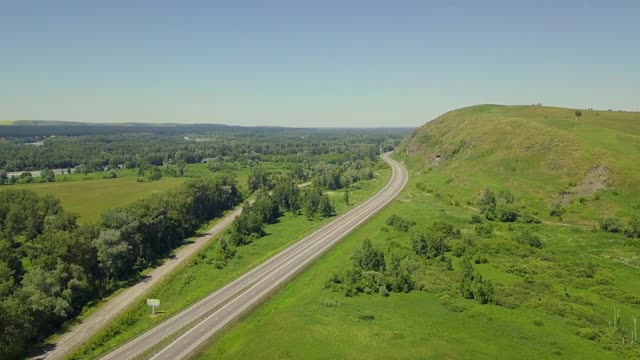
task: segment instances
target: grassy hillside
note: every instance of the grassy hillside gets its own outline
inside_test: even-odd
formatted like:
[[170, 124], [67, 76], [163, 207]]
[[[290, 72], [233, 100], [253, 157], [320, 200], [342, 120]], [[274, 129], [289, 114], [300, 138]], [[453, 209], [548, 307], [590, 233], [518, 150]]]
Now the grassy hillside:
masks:
[[[199, 355], [204, 359], [323, 359], [336, 358], [389, 359], [639, 359], [640, 345], [633, 335], [633, 322], [640, 317], [640, 239], [592, 228], [604, 216], [619, 214], [625, 226], [633, 214], [640, 215], [638, 189], [638, 114], [586, 111], [577, 122], [573, 110], [541, 107], [507, 107], [488, 105], [457, 110], [446, 114], [417, 130], [395, 153], [407, 163], [411, 181], [396, 201], [351, 235], [263, 305], [217, 339]], [[545, 222], [511, 222], [489, 221], [477, 212], [477, 192], [487, 186], [497, 192], [508, 187], [516, 198], [515, 205], [535, 211]], [[385, 256], [383, 269], [369, 270], [359, 266], [367, 239]], [[444, 237], [439, 256], [424, 255], [418, 241], [425, 235], [428, 244], [436, 244], [441, 232], [434, 222], [450, 224], [455, 231]], [[413, 283], [412, 289], [397, 290], [397, 272], [407, 271]], [[549, 206], [555, 202], [564, 203], [569, 212], [561, 217], [549, 217]], [[465, 292], [465, 263], [474, 273], [473, 297]], [[488, 281], [493, 289], [487, 299], [479, 295], [479, 288]], [[601, 176], [606, 176], [606, 188], [593, 192]], [[399, 268], [392, 264], [399, 258]]]
[[[502, 189], [508, 188], [519, 198], [526, 202], [544, 218], [554, 202], [562, 201], [568, 210], [565, 221], [591, 223], [604, 217], [615, 216], [627, 217], [640, 203], [640, 162], [634, 154], [640, 154], [640, 113], [582, 110], [582, 116], [576, 120], [575, 110], [549, 107], [481, 105], [451, 111], [417, 129], [399, 148], [398, 152], [411, 168], [430, 175], [423, 180], [427, 189], [436, 189], [454, 203], [475, 202], [475, 197], [482, 188]], [[603, 169], [601, 179], [594, 179], [590, 172], [599, 167]], [[558, 194], [564, 191], [570, 192], [563, 201]], [[598, 182], [603, 182], [604, 189], [597, 192]]]

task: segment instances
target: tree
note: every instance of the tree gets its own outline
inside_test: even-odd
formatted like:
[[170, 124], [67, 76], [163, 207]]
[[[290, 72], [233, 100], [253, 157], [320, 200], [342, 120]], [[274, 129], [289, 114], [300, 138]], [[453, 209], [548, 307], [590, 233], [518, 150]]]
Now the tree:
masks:
[[44, 168], [41, 172], [40, 176], [43, 181], [50, 182], [54, 182], [55, 180], [55, 176], [54, 171], [48, 168]]
[[352, 257], [353, 262], [354, 266], [365, 271], [377, 271], [379, 272], [385, 270], [385, 264], [384, 253], [379, 249], [373, 246], [372, 242], [367, 237], [363, 242], [361, 247], [356, 251]]
[[108, 283], [112, 279], [118, 279], [121, 274], [125, 271], [129, 262], [127, 256], [130, 250], [130, 246], [126, 242], [121, 239], [121, 234], [119, 230], [107, 229], [102, 231], [94, 243], [97, 250], [97, 257], [100, 267], [104, 272]]
[[575, 111], [575, 116], [576, 120], [580, 120], [578, 119], [582, 116], [582, 112], [578, 110]]
[[254, 167], [249, 175], [248, 180], [248, 185], [250, 192], [254, 192], [262, 187], [269, 188], [271, 184], [269, 173], [261, 167]]
[[148, 172], [147, 176], [148, 180], [153, 181], [161, 180], [159, 179], [162, 177], [162, 173], [160, 169], [156, 166], [151, 166]]
[[344, 190], [343, 198], [346, 205], [349, 205], [350, 200], [349, 195], [349, 191], [347, 187], [345, 187]]
[[414, 253], [429, 259], [435, 258], [443, 255], [448, 248], [447, 244], [447, 240], [456, 237], [456, 238], [460, 236], [459, 230], [454, 229], [452, 225], [440, 221], [436, 221], [424, 232], [414, 231], [411, 238], [412, 242], [412, 246]]
[[335, 212], [335, 210], [330, 200], [326, 194], [323, 194], [320, 199], [319, 205], [318, 206], [320, 215], [323, 217], [328, 217], [332, 216]]
[[476, 203], [482, 213], [495, 209], [496, 205], [496, 197], [494, 193], [490, 189], [486, 188], [479, 193], [478, 199]]

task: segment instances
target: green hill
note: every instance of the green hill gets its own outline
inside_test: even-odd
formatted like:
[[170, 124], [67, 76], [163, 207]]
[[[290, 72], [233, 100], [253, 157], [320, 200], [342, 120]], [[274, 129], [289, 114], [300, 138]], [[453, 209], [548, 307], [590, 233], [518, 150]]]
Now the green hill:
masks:
[[557, 202], [568, 209], [564, 221], [590, 223], [609, 216], [628, 217], [635, 207], [640, 206], [640, 147], [640, 113], [588, 110], [581, 110], [582, 116], [576, 118], [574, 109], [534, 106], [479, 105], [451, 111], [417, 129], [399, 148], [398, 152], [417, 174], [430, 173], [421, 181], [426, 188], [462, 204], [475, 203], [475, 197], [482, 188], [490, 188], [495, 191], [507, 188], [543, 218], [548, 217], [549, 209]]
[[[584, 111], [578, 120], [573, 109], [526, 106], [481, 105], [452, 111], [419, 128], [399, 146], [394, 156], [402, 158], [410, 172], [409, 184], [396, 200], [333, 249], [202, 353], [201, 359], [262, 358], [477, 359], [640, 359], [640, 344], [637, 340], [637, 321], [640, 316], [640, 200], [639, 187], [640, 113]], [[493, 206], [477, 202], [479, 191], [488, 188], [495, 194]], [[616, 216], [605, 229], [599, 221], [608, 216]], [[511, 215], [507, 208], [520, 217], [505, 219], [488, 215]]]

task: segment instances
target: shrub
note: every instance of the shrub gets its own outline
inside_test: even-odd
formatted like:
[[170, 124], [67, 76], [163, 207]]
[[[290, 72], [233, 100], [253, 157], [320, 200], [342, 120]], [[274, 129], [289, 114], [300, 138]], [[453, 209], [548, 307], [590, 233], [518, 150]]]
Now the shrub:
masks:
[[412, 247], [415, 254], [422, 256], [428, 259], [435, 258], [444, 254], [444, 252], [448, 250], [447, 240], [460, 237], [460, 232], [451, 225], [447, 223], [439, 221], [435, 221], [425, 232], [413, 232], [411, 239], [412, 243]]
[[631, 218], [626, 229], [625, 230], [625, 234], [626, 236], [632, 238], [630, 237], [640, 238], [640, 215], [636, 214], [634, 214]]
[[541, 220], [534, 215], [531, 211], [526, 208], [521, 210], [519, 215], [518, 222], [530, 224], [537, 224], [541, 223]]
[[339, 302], [338, 301], [326, 298], [322, 298], [320, 302], [321, 304], [322, 305], [328, 308], [335, 308], [339, 306]]
[[473, 214], [470, 219], [469, 222], [472, 224], [479, 224], [483, 222], [482, 218], [481, 216], [477, 214]]
[[523, 230], [525, 231], [518, 232], [514, 235], [513, 239], [517, 242], [521, 244], [525, 244], [535, 248], [543, 248], [543, 243], [540, 237], [536, 234], [534, 234], [527, 230]]
[[623, 231], [623, 227], [622, 223], [618, 218], [614, 217], [608, 217], [610, 218], [603, 219], [600, 223], [600, 228], [605, 231], [615, 233], [619, 233]]
[[559, 204], [554, 204], [551, 209], [549, 213], [550, 216], [555, 217], [561, 218], [566, 212], [566, 209]]
[[537, 319], [533, 321], [533, 324], [537, 327], [541, 327], [545, 324], [540, 320]]
[[402, 232], [407, 232], [411, 227], [415, 225], [414, 221], [407, 220], [395, 214], [393, 214], [386, 220], [386, 224], [387, 226], [391, 226]]
[[486, 223], [482, 224], [477, 224], [474, 229], [476, 234], [481, 237], [486, 238], [491, 238], [493, 234], [493, 226], [489, 223]]
[[500, 204], [496, 209], [496, 216], [499, 221], [504, 222], [514, 222], [519, 219], [519, 214], [516, 208], [511, 205], [505, 204]]

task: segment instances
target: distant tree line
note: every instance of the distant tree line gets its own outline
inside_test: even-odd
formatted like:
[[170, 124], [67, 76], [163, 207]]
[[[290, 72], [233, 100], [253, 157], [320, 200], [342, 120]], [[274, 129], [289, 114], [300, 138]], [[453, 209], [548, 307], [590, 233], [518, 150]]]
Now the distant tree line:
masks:
[[281, 135], [229, 136], [212, 136], [204, 141], [187, 140], [182, 136], [165, 136], [149, 134], [132, 134], [56, 137], [45, 138], [42, 146], [27, 145], [19, 141], [0, 141], [0, 169], [9, 172], [60, 168], [64, 169], [82, 166], [84, 172], [94, 172], [121, 167], [130, 168], [138, 168], [147, 165], [159, 166], [198, 163], [205, 161], [212, 162], [212, 168], [233, 164], [250, 165], [257, 161], [266, 161], [307, 163], [312, 159], [330, 164], [342, 163], [346, 161], [375, 160], [381, 149], [388, 149], [400, 140], [400, 135], [392, 132], [392, 136], [351, 134], [345, 135], [333, 134], [301, 136]]
[[169, 253], [207, 221], [238, 204], [242, 199], [235, 178], [228, 176], [217, 176], [189, 181], [183, 187], [137, 201], [126, 207], [105, 212], [98, 223], [78, 225], [76, 215], [64, 211], [58, 200], [50, 196], [39, 196], [32, 192], [23, 190], [6, 190], [0, 192], [0, 354], [5, 358], [23, 357], [29, 345], [44, 339], [67, 319], [75, 315], [89, 302], [102, 297], [137, 276], [140, 271]]

